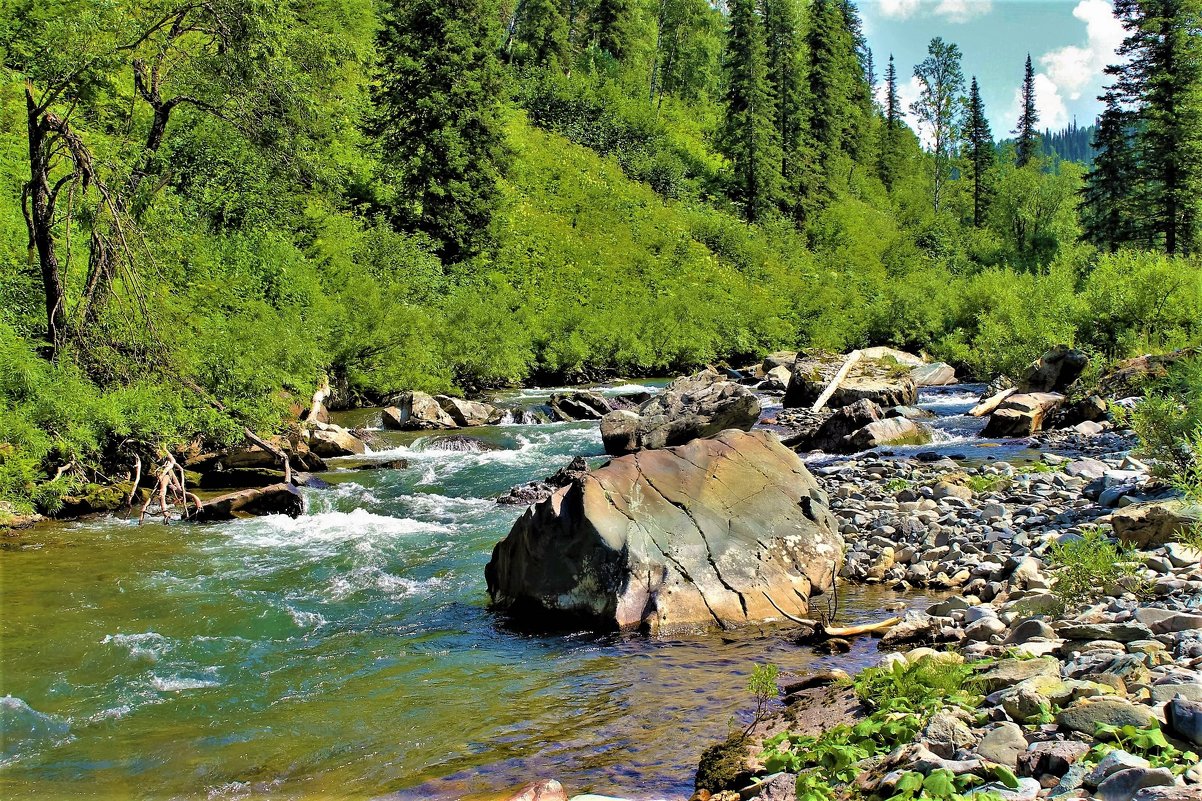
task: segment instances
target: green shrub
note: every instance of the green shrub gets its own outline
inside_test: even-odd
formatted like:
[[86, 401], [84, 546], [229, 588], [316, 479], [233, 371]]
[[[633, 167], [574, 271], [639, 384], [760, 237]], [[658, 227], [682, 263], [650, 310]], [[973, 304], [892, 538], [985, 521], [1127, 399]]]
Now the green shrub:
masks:
[[1202, 358], [1193, 358], [1175, 364], [1164, 379], [1153, 386], [1145, 397], [1131, 413], [1130, 423], [1140, 440], [1137, 453], [1152, 462], [1157, 473], [1163, 477], [1187, 476], [1202, 463], [1202, 448], [1198, 447], [1199, 433], [1202, 429]]
[[1138, 566], [1133, 560], [1133, 554], [1115, 545], [1101, 528], [1091, 527], [1083, 531], [1081, 538], [1067, 538], [1052, 544], [1048, 552], [1048, 563], [1055, 576], [1052, 590], [1064, 610], [1070, 610], [1102, 597], [1109, 589], [1119, 585], [1137, 589]]

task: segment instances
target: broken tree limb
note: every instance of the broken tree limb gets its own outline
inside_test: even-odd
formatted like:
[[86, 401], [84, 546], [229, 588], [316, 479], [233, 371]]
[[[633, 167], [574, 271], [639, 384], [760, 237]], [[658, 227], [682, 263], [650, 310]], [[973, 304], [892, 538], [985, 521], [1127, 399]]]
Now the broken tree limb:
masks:
[[[182, 519], [187, 519], [202, 512], [203, 505], [197, 496], [186, 489], [186, 479], [183, 468], [169, 452], [165, 452], [159, 466], [155, 488], [147, 498], [140, 511], [139, 524], [143, 523], [156, 496], [159, 502], [159, 512], [163, 517], [164, 525], [170, 522], [170, 511], [177, 502], [183, 507]], [[189, 501], [193, 502], [196, 511], [190, 515], [188, 508]]]
[[982, 401], [972, 408], [968, 413], [971, 417], [981, 417], [990, 414], [998, 408], [1005, 400], [1016, 392], [1015, 387], [1002, 391]]
[[901, 617], [897, 616], [878, 622], [845, 627], [835, 627], [795, 616], [782, 609], [768, 593], [764, 592], [765, 597], [774, 608], [789, 620], [812, 630], [814, 634], [806, 636], [817, 639], [844, 638], [885, 631], [901, 621]]
[[313, 394], [310, 408], [305, 419], [311, 422], [316, 422], [324, 403], [330, 396], [332, 392], [328, 376], [323, 375], [321, 383]]
[[811, 410], [813, 412], [817, 412], [821, 410], [831, 398], [842, 382], [847, 376], [852, 366], [861, 359], [862, 353], [860, 350], [854, 350], [847, 358], [844, 363], [834, 377], [814, 404]]

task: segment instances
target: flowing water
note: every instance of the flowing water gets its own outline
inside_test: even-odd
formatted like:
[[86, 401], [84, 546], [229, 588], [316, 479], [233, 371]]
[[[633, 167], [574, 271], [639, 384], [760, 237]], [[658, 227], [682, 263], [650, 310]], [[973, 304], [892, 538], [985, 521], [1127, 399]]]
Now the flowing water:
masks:
[[[576, 455], [603, 456], [596, 423], [492, 427], [471, 431], [486, 444], [471, 452], [439, 450], [432, 436], [384, 433], [380, 450], [358, 460], [335, 460], [331, 490], [306, 490], [308, 513], [296, 520], [270, 517], [212, 526], [144, 525], [112, 520], [41, 527], [2, 543], [0, 583], [0, 797], [187, 798], [464, 798], [544, 777], [557, 777], [573, 792], [592, 791], [638, 798], [686, 798], [699, 754], [749, 713], [746, 679], [756, 661], [773, 661], [785, 671], [802, 672], [818, 664], [855, 668], [878, 659], [873, 641], [861, 640], [851, 654], [821, 658], [790, 643], [787, 628], [657, 639], [634, 635], [532, 634], [512, 630], [487, 608], [483, 569], [495, 544], [524, 509], [497, 505], [492, 499], [513, 485], [549, 474]], [[846, 621], [876, 618], [892, 595], [886, 591], [852, 590], [843, 601]], [[410, 462], [401, 470], [361, 470], [360, 465], [401, 458]], [[546, 393], [530, 391], [509, 400], [538, 404]], [[371, 423], [369, 412], [343, 422]]]

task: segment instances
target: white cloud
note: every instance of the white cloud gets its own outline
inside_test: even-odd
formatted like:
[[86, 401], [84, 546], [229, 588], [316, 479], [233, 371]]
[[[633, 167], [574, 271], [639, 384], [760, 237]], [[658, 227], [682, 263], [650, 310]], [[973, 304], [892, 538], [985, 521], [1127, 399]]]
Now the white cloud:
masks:
[[1125, 34], [1123, 27], [1114, 16], [1112, 4], [1107, 0], [1081, 0], [1073, 11], [1074, 17], [1086, 23], [1087, 42], [1084, 47], [1072, 45], [1048, 52], [1038, 60], [1051, 83], [1070, 100], [1078, 100], [1091, 85], [1096, 84], [1105, 67], [1116, 61], [1116, 51], [1123, 41]]
[[880, 0], [880, 7], [882, 15], [887, 18], [899, 19], [903, 20], [909, 18], [918, 10], [921, 0]]
[[946, 18], [950, 23], [966, 23], [975, 17], [987, 14], [992, 10], [992, 0], [941, 0], [934, 10], [935, 14]]
[[879, 0], [881, 15], [886, 18], [902, 20], [908, 19], [918, 13], [943, 17], [948, 21], [954, 23], [964, 23], [975, 17], [989, 13], [992, 9], [992, 0]]

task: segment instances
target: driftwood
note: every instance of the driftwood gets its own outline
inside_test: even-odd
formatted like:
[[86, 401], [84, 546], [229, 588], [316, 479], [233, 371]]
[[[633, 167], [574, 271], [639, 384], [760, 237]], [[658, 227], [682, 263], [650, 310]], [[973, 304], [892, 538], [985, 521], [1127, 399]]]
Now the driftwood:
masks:
[[844, 363], [820, 396], [815, 402], [811, 410], [813, 412], [817, 412], [821, 410], [831, 398], [842, 382], [847, 376], [852, 366], [861, 359], [862, 353], [860, 350], [855, 350], [849, 355]]
[[1002, 391], [982, 401], [972, 408], [968, 413], [970, 416], [981, 417], [990, 414], [998, 408], [1005, 400], [1016, 392], [1016, 388], [1011, 388]]
[[897, 616], [878, 622], [854, 626], [842, 627], [831, 626], [823, 622], [808, 620], [792, 615], [781, 608], [766, 591], [765, 596], [771, 605], [787, 619], [805, 627], [810, 633], [804, 638], [818, 640], [834, 638], [845, 638], [882, 632], [887, 630], [901, 621], [901, 617]]
[[328, 376], [323, 376], [322, 382], [313, 394], [310, 408], [306, 420], [315, 422], [325, 401], [329, 398], [332, 392]]
[[[165, 524], [170, 521], [170, 511], [174, 504], [179, 503], [183, 508], [183, 520], [200, 513], [204, 506], [196, 495], [187, 491], [185, 474], [183, 468], [169, 452], [166, 452], [159, 466], [155, 490], [150, 495], [142, 506], [138, 523], [143, 523], [153, 501], [157, 496], [159, 503], [159, 509]], [[191, 514], [188, 509], [189, 499], [193, 502], [194, 510]], [[140, 473], [141, 464], [139, 459], [138, 468]]]

